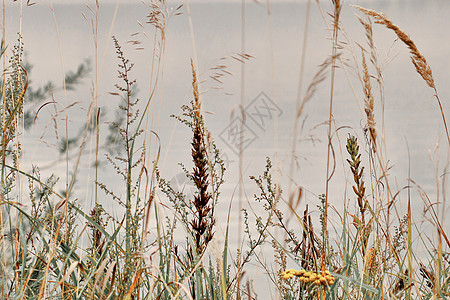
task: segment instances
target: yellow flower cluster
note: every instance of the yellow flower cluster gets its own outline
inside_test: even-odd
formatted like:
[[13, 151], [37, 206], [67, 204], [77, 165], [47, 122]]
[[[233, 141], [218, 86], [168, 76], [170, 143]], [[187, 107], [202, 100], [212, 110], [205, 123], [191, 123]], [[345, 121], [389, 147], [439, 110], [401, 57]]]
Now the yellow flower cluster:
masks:
[[281, 275], [284, 279], [292, 278], [293, 276], [297, 276], [302, 283], [312, 283], [316, 285], [330, 285], [334, 284], [335, 279], [330, 273], [328, 270], [317, 273], [315, 272], [303, 270], [289, 269], [281, 273]]

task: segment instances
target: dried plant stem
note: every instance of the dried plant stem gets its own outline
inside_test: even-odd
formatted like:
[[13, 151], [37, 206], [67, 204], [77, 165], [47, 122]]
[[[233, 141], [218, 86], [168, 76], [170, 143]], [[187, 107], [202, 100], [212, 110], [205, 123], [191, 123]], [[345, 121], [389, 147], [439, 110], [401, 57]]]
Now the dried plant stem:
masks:
[[[242, 216], [241, 212], [243, 208], [243, 197], [244, 193], [243, 178], [244, 154], [243, 144], [244, 138], [242, 133], [245, 125], [244, 109], [245, 95], [245, 83], [246, 67], [243, 62], [241, 65], [240, 107], [241, 118], [239, 140], [239, 162], [238, 199], [238, 208], [239, 208], [237, 241], [238, 245], [238, 249], [240, 249], [242, 244], [243, 227], [242, 226]], [[245, 36], [246, 28], [246, 5], [245, 0], [241, 0], [241, 53], [245, 53], [246, 49], [246, 34]], [[236, 298], [239, 299], [241, 298], [240, 284], [242, 277], [241, 264], [242, 266], [242, 256], [238, 255], [237, 259], [237, 263], [239, 272], [237, 275], [237, 291]]]
[[[322, 230], [322, 246], [321, 267], [323, 272], [327, 269], [326, 262], [326, 256], [328, 241], [326, 231], [327, 231], [328, 213], [329, 188], [329, 184], [332, 175], [330, 163], [331, 163], [332, 141], [332, 136], [331, 132], [332, 128], [333, 111], [334, 81], [336, 64], [335, 63], [337, 55], [338, 42], [339, 22], [340, 12], [342, 7], [340, 0], [333, 0], [332, 2], [334, 6], [333, 23], [333, 39], [331, 63], [331, 77], [330, 100], [329, 108], [328, 131], [327, 163], [326, 180], [325, 202], [323, 220], [324, 224]], [[321, 297], [326, 296], [322, 292]]]
[[441, 114], [441, 115], [443, 122], [446, 133], [447, 138], [449, 146], [450, 146], [450, 136], [446, 120], [444, 110], [442, 106], [442, 104], [438, 95], [437, 89], [434, 86], [433, 88], [435, 93], [434, 96], [436, 98]]

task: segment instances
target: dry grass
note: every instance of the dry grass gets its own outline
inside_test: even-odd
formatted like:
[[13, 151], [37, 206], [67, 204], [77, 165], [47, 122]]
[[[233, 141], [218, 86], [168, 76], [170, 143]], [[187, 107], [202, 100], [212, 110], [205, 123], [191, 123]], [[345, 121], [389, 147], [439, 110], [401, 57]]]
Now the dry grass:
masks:
[[380, 24], [385, 26], [389, 29], [394, 31], [400, 40], [407, 46], [410, 51], [411, 57], [412, 62], [416, 69], [417, 73], [419, 73], [427, 84], [430, 87], [434, 89], [435, 85], [433, 77], [431, 68], [428, 64], [425, 58], [419, 51], [415, 44], [408, 35], [404, 32], [390, 20], [382, 13], [379, 13], [372, 10], [363, 8], [359, 6], [353, 6], [368, 16], [375, 18], [375, 23]]
[[[252, 197], [259, 209], [240, 211], [237, 250], [228, 245], [232, 230], [229, 213], [223, 236], [217, 230], [215, 211], [217, 202], [229, 199], [220, 194], [225, 169], [221, 156], [205, 123], [197, 68], [191, 60], [193, 99], [175, 118], [186, 126], [192, 137], [189, 148], [192, 167], [186, 167], [180, 162], [183, 173], [195, 188], [192, 196], [177, 190], [161, 174], [158, 149], [151, 163], [147, 152], [151, 147], [144, 131], [152, 132], [153, 127], [142, 129], [151, 112], [149, 104], [159, 85], [158, 78], [153, 78], [148, 100], [141, 114], [132, 88], [136, 81], [130, 78], [133, 65], [126, 57], [117, 39], [113, 39], [117, 56], [120, 83], [113, 95], [119, 98], [121, 118], [111, 123], [122, 152], [105, 156], [123, 183], [123, 195], [96, 179], [93, 187], [105, 193], [104, 198], [123, 208], [123, 215], [116, 216], [98, 200], [103, 196], [95, 192], [95, 205], [86, 211], [71, 196], [75, 176], [68, 178], [64, 194], [57, 193], [55, 177], [43, 178], [36, 167], [28, 174], [16, 163], [21, 151], [19, 140], [23, 103], [28, 91], [28, 76], [21, 64], [21, 48], [16, 48], [15, 59], [9, 73], [4, 72], [2, 96], [2, 159], [0, 216], [2, 261], [0, 267], [0, 296], [5, 299], [168, 299], [256, 300], [247, 268], [251, 262], [258, 263], [276, 292], [273, 299], [437, 299], [450, 297], [450, 243], [439, 217], [439, 201], [445, 197], [446, 169], [435, 178], [444, 193], [432, 199], [409, 177], [410, 185], [395, 191], [385, 146], [385, 132], [377, 128], [375, 108], [379, 101], [373, 90], [383, 90], [382, 69], [379, 65], [371, 21], [360, 20], [370, 49], [361, 48], [361, 60], [355, 59], [357, 75], [362, 85], [360, 99], [364, 99], [365, 144], [350, 134], [344, 145], [340, 144], [340, 128], [334, 128], [335, 78], [339, 68], [346, 68], [343, 47], [348, 46], [340, 41], [342, 1], [332, 0], [331, 27], [331, 53], [320, 66], [303, 95], [299, 95], [294, 115], [294, 131], [307, 106], [329, 74], [329, 102], [326, 163], [325, 193], [314, 197], [314, 206], [306, 204], [301, 212], [304, 188], [297, 186], [298, 198], [295, 205], [291, 195], [283, 196], [281, 184], [272, 175], [272, 164], [269, 158], [262, 175], [251, 177], [258, 191]], [[441, 105], [430, 66], [413, 41], [384, 15], [368, 9], [357, 9], [394, 32], [409, 49], [415, 69], [434, 92], [447, 130], [444, 112]], [[168, 13], [164, 1], [151, 2], [147, 23], [154, 27], [158, 40], [153, 49], [156, 77], [163, 57]], [[79, 153], [75, 160], [77, 167], [91, 128], [96, 144], [95, 172], [99, 166], [100, 110], [91, 105], [79, 145]], [[425, 219], [429, 217], [437, 236], [416, 233], [410, 193], [415, 189], [426, 203]], [[333, 195], [329, 186], [334, 176], [341, 176], [351, 181], [351, 192], [345, 195], [346, 206], [336, 208], [333, 200], [342, 195]], [[26, 212], [16, 199], [24, 192], [17, 182], [18, 174], [28, 179], [31, 210]], [[402, 216], [397, 209], [402, 191], [408, 189], [407, 212]], [[348, 152], [342, 156], [343, 174], [338, 173], [336, 153]], [[243, 156], [240, 152], [239, 187], [243, 188]], [[423, 258], [414, 248], [424, 244], [429, 255]], [[92, 104], [97, 102], [97, 72]], [[64, 152], [69, 153], [69, 142], [66, 136]], [[89, 242], [88, 247], [79, 243], [84, 237]], [[259, 294], [260, 299], [268, 299], [268, 294]], [[97, 44], [98, 35], [95, 27], [94, 37]], [[302, 270], [288, 269], [290, 264]], [[374, 67], [376, 76], [369, 74]], [[96, 0], [96, 19], [99, 6]]]
[[383, 25], [387, 28], [394, 31], [398, 38], [406, 45], [410, 52], [411, 56], [411, 60], [417, 72], [423, 79], [429, 87], [435, 91], [435, 96], [438, 102], [441, 113], [442, 120], [444, 124], [445, 129], [448, 142], [450, 146], [450, 136], [443, 108], [437, 92], [431, 68], [427, 62], [425, 58], [419, 51], [417, 47], [410, 37], [382, 13], [379, 13], [369, 9], [363, 8], [359, 6], [353, 6], [368, 16], [373, 17], [375, 21], [375, 23]]
[[376, 124], [374, 114], [374, 97], [373, 97], [369, 74], [363, 49], [361, 52], [362, 56], [363, 75], [363, 79], [364, 87], [363, 85], [364, 98], [365, 108], [364, 110], [366, 114], [367, 118], [367, 129], [369, 132], [370, 140], [372, 144], [372, 148], [375, 153], [377, 148], [376, 145], [376, 137], [377, 139]]

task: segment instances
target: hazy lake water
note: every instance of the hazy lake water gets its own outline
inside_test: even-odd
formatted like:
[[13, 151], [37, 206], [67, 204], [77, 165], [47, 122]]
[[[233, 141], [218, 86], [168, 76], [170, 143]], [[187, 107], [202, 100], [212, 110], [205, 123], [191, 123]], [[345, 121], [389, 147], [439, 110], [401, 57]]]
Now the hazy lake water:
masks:
[[[179, 107], [192, 99], [190, 60], [196, 53], [207, 125], [226, 159], [227, 170], [218, 217], [218, 237], [220, 241], [229, 203], [233, 201], [231, 225], [237, 229], [239, 158], [231, 144], [228, 130], [238, 116], [241, 99], [241, 63], [234, 58], [241, 50], [241, 3], [212, 2], [190, 4], [194, 37], [190, 32], [186, 8], [181, 8], [182, 15], [172, 15], [168, 21], [161, 82], [150, 106], [155, 117], [152, 129], [158, 134], [161, 142], [160, 168], [163, 176], [169, 180], [181, 173], [179, 161], [190, 167], [190, 131], [168, 116], [181, 113]], [[245, 52], [254, 57], [245, 63], [244, 108], [246, 106], [249, 143], [243, 155], [244, 207], [248, 207], [247, 200], [256, 208], [252, 196], [257, 190], [248, 176], [262, 174], [267, 156], [273, 159], [276, 179], [280, 182], [287, 197], [295, 111], [307, 1], [271, 3], [269, 16], [266, 5], [247, 1], [245, 21]], [[448, 162], [448, 148], [438, 107], [432, 92], [415, 72], [404, 45], [395, 39], [394, 34], [379, 25], [374, 25], [375, 41], [383, 67], [385, 106], [385, 140], [392, 181], [397, 185], [394, 191], [408, 185], [408, 165], [412, 178], [420, 184], [433, 200], [436, 194], [436, 175], [430, 154], [439, 142], [439, 176]], [[32, 85], [37, 87], [50, 80], [59, 85], [62, 80], [61, 52], [64, 71], [75, 70], [80, 62], [87, 58], [94, 62], [95, 49], [90, 21], [93, 14], [84, 3], [67, 5], [55, 4], [54, 10], [60, 41], [59, 47], [52, 12], [47, 4], [38, 2], [33, 7], [24, 7], [21, 29], [28, 61], [34, 66], [31, 75]], [[340, 24], [345, 31], [341, 36], [342, 43], [351, 44], [360, 63], [360, 51], [355, 42], [367, 45], [363, 30], [354, 14], [361, 15], [349, 4], [356, 4], [384, 13], [410, 35], [431, 66], [446, 115], [450, 113], [450, 31], [450, 4], [446, 1], [345, 1]], [[354, 200], [351, 190], [352, 181], [346, 161], [345, 140], [349, 133], [356, 135], [361, 143], [363, 163], [368, 164], [363, 132], [364, 119], [362, 90], [353, 70], [352, 54], [345, 45], [342, 56], [349, 66], [346, 73], [341, 67], [336, 73], [333, 128], [340, 128], [334, 142], [337, 161], [335, 174], [330, 187], [331, 203], [341, 212], [345, 199]], [[300, 121], [303, 125], [298, 136], [294, 181], [305, 189], [299, 212], [303, 211], [305, 202], [315, 207], [318, 195], [325, 192], [326, 164], [326, 136], [329, 105], [330, 82], [328, 77], [319, 87], [313, 98], [307, 103]], [[121, 3], [111, 32], [121, 43], [125, 53], [135, 65], [132, 76], [137, 79], [138, 95], [144, 102], [149, 96], [150, 71], [153, 46], [153, 28], [145, 22], [150, 9], [141, 3], [129, 4]], [[118, 83], [114, 48], [108, 35], [116, 6], [100, 2], [99, 17], [99, 68], [100, 72], [98, 104], [105, 113], [100, 120], [104, 129], [113, 119], [118, 99], [107, 92], [115, 92], [114, 84]], [[31, 163], [48, 166], [42, 173], [57, 173], [65, 183], [65, 159], [56, 149], [56, 133], [49, 121], [52, 109], [48, 107], [41, 111], [34, 127], [23, 135], [25, 153], [22, 165], [28, 167]], [[316, 5], [312, 3], [306, 51], [305, 75], [302, 88], [303, 94], [321, 63], [329, 56], [331, 47], [330, 34]], [[69, 136], [76, 135], [84, 123], [93, 85], [93, 72], [76, 91], [67, 93], [66, 102], [62, 91], [55, 94], [58, 109], [76, 102], [69, 110]], [[93, 200], [93, 179], [94, 139], [90, 139], [80, 166], [75, 193], [88, 208]], [[7, 45], [14, 44], [19, 27], [19, 6], [7, 5]], [[120, 178], [106, 165], [100, 169], [99, 178], [121, 194]], [[412, 198], [418, 228], [428, 228], [422, 221], [423, 202], [417, 193], [413, 191]], [[214, 67], [225, 63], [231, 75], [224, 76], [219, 83], [211, 78], [215, 73]], [[382, 130], [380, 97], [375, 100], [377, 127]], [[250, 115], [264, 103], [272, 109], [263, 116]], [[111, 211], [119, 212], [109, 197], [98, 193]], [[60, 114], [58, 136], [64, 136], [64, 123]], [[406, 191], [399, 202], [400, 213], [405, 210]], [[330, 4], [322, 3], [325, 14], [330, 11]], [[131, 45], [129, 40], [140, 40], [142, 45]], [[181, 3], [169, 1], [168, 6], [175, 8]], [[161, 201], [168, 203], [161, 193]], [[348, 80], [354, 85], [353, 93]]]

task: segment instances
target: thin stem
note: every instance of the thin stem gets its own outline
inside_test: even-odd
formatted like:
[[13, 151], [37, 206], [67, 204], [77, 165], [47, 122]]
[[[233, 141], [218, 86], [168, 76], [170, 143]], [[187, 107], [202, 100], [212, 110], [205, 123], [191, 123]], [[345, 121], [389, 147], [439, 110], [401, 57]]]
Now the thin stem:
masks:
[[327, 238], [326, 232], [327, 228], [328, 214], [329, 186], [330, 179], [330, 166], [332, 146], [332, 134], [331, 134], [333, 114], [334, 83], [335, 79], [335, 62], [337, 51], [337, 47], [339, 27], [340, 4], [340, 0], [333, 0], [334, 8], [334, 14], [333, 39], [331, 63], [331, 77], [330, 100], [329, 108], [328, 131], [327, 163], [326, 180], [325, 203], [323, 220], [324, 222], [322, 236], [322, 271], [326, 270], [326, 260]]
[[434, 87], [435, 95], [434, 95], [438, 103], [442, 118], [444, 125], [444, 126], [446, 133], [447, 139], [450, 147], [450, 137], [446, 120], [443, 108], [439, 97], [438, 94], [436, 87]]

